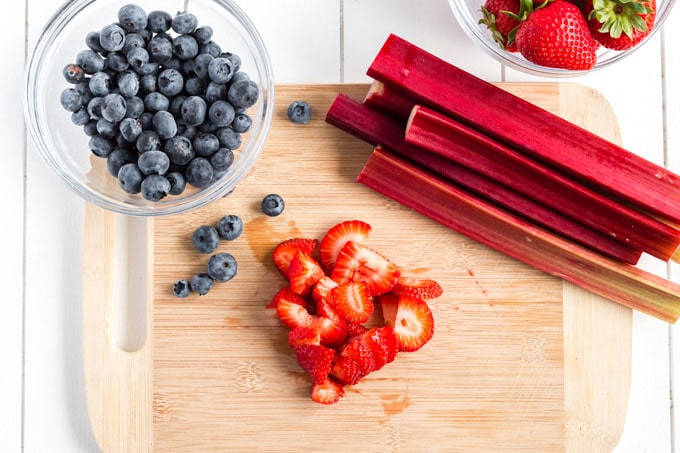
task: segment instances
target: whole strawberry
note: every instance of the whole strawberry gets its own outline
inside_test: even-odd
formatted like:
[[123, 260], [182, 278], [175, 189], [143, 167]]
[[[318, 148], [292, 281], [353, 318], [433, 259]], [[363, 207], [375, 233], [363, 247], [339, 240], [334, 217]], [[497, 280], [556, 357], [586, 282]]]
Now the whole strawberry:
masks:
[[519, 21], [514, 17], [507, 14], [508, 12], [515, 16], [520, 15], [520, 0], [486, 0], [481, 9], [482, 17], [479, 21], [479, 23], [487, 26], [494, 40], [501, 48], [514, 53], [517, 49], [514, 43], [514, 37], [510, 33], [519, 25]]
[[635, 46], [647, 36], [654, 26], [656, 10], [656, 0], [647, 1], [627, 0], [590, 0], [586, 2], [585, 13], [588, 20], [588, 25], [594, 38], [604, 47], [615, 50], [624, 50]]
[[518, 27], [515, 38], [518, 51], [528, 60], [541, 66], [571, 70], [590, 70], [596, 62], [596, 50], [598, 45], [591, 35], [586, 21], [580, 9], [574, 4], [565, 0], [557, 0], [534, 10], [528, 16]]

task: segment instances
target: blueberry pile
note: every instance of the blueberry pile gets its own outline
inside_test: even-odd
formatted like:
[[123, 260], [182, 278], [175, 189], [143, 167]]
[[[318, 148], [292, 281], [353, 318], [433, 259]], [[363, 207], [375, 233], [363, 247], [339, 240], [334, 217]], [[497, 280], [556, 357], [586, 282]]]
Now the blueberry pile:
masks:
[[[172, 289], [175, 296], [182, 298], [188, 297], [193, 292], [199, 295], [205, 295], [211, 290], [215, 281], [222, 282], [227, 282], [236, 276], [238, 269], [238, 264], [235, 258], [230, 253], [220, 252], [212, 255], [208, 260], [206, 272], [197, 273], [190, 279], [182, 279], [175, 282]], [[221, 240], [233, 241], [239, 237], [243, 230], [243, 221], [238, 215], [225, 215], [218, 222], [216, 227], [209, 225], [201, 225], [192, 233], [192, 244], [200, 254], [211, 254], [217, 250]]]
[[210, 26], [198, 26], [198, 19], [190, 12], [179, 12], [174, 17], [163, 11], [146, 12], [137, 5], [129, 4], [119, 8], [117, 21], [85, 36], [86, 48], [77, 54], [75, 62], [65, 66], [63, 76], [71, 86], [62, 91], [60, 101], [63, 108], [70, 112], [73, 123], [81, 127], [90, 138], [88, 147], [97, 156], [107, 159], [107, 169], [119, 182], [121, 188], [127, 193], [138, 194], [149, 201], [158, 201], [169, 195], [180, 195], [188, 184], [197, 188], [205, 187], [225, 173], [234, 161], [234, 150], [240, 147], [242, 134], [250, 129], [252, 121], [246, 110], [258, 101], [259, 88], [242, 69], [239, 55], [225, 51], [212, 39], [213, 31]]

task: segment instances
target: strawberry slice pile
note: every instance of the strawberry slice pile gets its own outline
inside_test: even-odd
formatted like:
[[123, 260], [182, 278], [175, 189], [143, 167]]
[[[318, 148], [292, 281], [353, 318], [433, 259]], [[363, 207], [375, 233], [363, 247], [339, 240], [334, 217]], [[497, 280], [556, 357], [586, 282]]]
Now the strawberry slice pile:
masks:
[[[432, 338], [434, 331], [434, 318], [426, 300], [438, 297], [442, 294], [442, 288], [435, 280], [403, 276], [400, 268], [381, 254], [366, 245], [364, 241], [371, 231], [371, 225], [359, 220], [346, 220], [329, 229], [321, 240], [310, 238], [294, 238], [283, 241], [275, 247], [272, 258], [275, 265], [288, 282], [274, 296], [266, 308], [275, 309], [279, 319], [289, 330], [288, 340], [300, 366], [310, 376], [312, 383], [311, 400], [324, 404], [335, 404], [344, 394], [344, 385], [356, 385], [362, 378], [395, 360], [398, 352], [414, 352], [421, 348]], [[376, 305], [380, 307], [383, 316], [375, 316]]]

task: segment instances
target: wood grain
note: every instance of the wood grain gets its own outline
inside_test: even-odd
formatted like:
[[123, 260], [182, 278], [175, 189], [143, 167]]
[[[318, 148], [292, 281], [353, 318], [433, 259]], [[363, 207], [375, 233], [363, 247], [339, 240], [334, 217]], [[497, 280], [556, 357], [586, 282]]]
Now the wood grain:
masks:
[[[153, 450], [170, 452], [225, 451], [317, 452], [362, 450], [371, 452], [490, 451], [607, 451], [617, 445], [627, 408], [631, 352], [631, 312], [506, 257], [437, 224], [354, 182], [372, 147], [323, 123], [325, 112], [338, 90], [362, 98], [366, 85], [277, 86], [277, 108], [272, 131], [257, 166], [231, 195], [191, 213], [148, 221], [153, 227], [153, 308], [148, 310], [152, 334], [143, 348], [153, 348], [153, 357], [145, 355], [153, 390]], [[270, 252], [279, 241], [294, 236], [320, 237], [329, 226], [348, 218], [361, 218], [374, 226], [368, 244], [386, 254], [410, 274], [436, 278], [444, 288], [444, 297], [431, 302], [437, 328], [434, 339], [418, 353], [399, 355], [396, 361], [350, 388], [342, 401], [328, 408], [309, 400], [310, 383], [286, 343], [286, 330], [271, 312], [263, 308], [284, 282], [270, 262]], [[111, 357], [104, 324], [92, 321], [97, 312], [104, 315], [109, 299], [86, 293], [85, 341], [99, 346], [85, 349], [88, 393], [95, 432], [104, 452], [123, 451], [106, 432], [124, 427], [110, 421], [129, 419], [132, 408], [114, 405], [112, 399], [130, 397], [123, 385], [118, 394], [93, 391], [104, 382], [123, 382], [144, 379], [133, 370], [104, 366]], [[221, 244], [220, 250], [234, 254], [240, 264], [237, 277], [228, 283], [217, 283], [209, 295], [177, 299], [171, 293], [172, 282], [204, 270], [208, 257], [196, 254], [189, 236], [199, 224], [214, 224], [224, 214], [239, 214], [246, 223], [242, 238]], [[505, 88], [614, 140], [619, 140], [617, 123], [606, 101], [599, 94], [576, 84], [507, 84]], [[307, 99], [315, 113], [308, 125], [294, 126], [284, 116], [289, 101]], [[114, 215], [95, 224], [97, 209], [88, 206], [85, 240], [100, 245]], [[287, 204], [284, 214], [273, 219], [262, 215], [258, 202], [269, 192], [281, 193]], [[85, 256], [92, 267], [107, 263], [111, 249]], [[103, 266], [101, 284], [106, 281], [107, 266]], [[151, 440], [137, 439], [143, 447]]]

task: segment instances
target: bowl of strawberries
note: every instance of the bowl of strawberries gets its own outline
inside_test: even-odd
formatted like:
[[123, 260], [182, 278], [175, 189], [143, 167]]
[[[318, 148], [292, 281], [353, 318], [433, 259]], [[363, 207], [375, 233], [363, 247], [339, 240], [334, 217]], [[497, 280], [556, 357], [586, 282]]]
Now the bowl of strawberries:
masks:
[[522, 71], [533, 74], [554, 77], [579, 75], [609, 66], [633, 52], [652, 37], [662, 26], [676, 0], [449, 0], [455, 16], [467, 35], [487, 52], [503, 63]]

